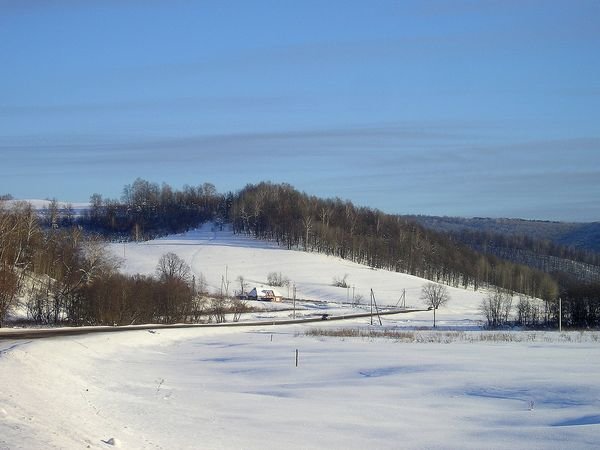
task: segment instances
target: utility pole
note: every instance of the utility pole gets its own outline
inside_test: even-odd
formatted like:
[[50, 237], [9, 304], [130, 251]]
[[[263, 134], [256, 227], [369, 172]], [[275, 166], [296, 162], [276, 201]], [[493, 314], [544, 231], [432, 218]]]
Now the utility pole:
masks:
[[374, 293], [372, 289], [371, 290], [371, 326], [373, 323], [373, 303], [375, 306], [376, 312], [379, 320], [380, 326], [382, 326], [382, 322], [378, 309], [376, 302]]
[[296, 286], [294, 282], [293, 289], [293, 318], [295, 321], [296, 317], [296, 305], [295, 307], [296, 299]]
[[370, 305], [370, 324], [373, 325], [373, 292], [371, 288]]
[[562, 301], [560, 297], [559, 298], [559, 332], [562, 332]]

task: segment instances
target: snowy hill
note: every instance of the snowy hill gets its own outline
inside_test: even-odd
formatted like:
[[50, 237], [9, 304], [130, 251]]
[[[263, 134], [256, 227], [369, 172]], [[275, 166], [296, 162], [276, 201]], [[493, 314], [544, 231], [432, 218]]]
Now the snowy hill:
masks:
[[[114, 255], [122, 259], [122, 271], [131, 274], [153, 274], [160, 256], [168, 252], [174, 252], [189, 264], [197, 280], [203, 275], [211, 292], [220, 292], [224, 276], [230, 280], [229, 293], [240, 290], [240, 284], [235, 280], [241, 275], [250, 286], [267, 286], [267, 275], [272, 272], [279, 272], [290, 280], [290, 287], [278, 288], [284, 296], [291, 297], [294, 283], [297, 289], [297, 298], [341, 303], [345, 303], [361, 297], [360, 304], [369, 305], [370, 289], [374, 291], [378, 304], [392, 306], [397, 305], [404, 292], [406, 305], [419, 308], [424, 306], [419, 298], [422, 286], [430, 281], [410, 275], [375, 269], [328, 255], [284, 249], [273, 243], [256, 240], [248, 236], [236, 235], [229, 230], [222, 230], [207, 223], [201, 228], [179, 235], [138, 243], [111, 244], [110, 249]], [[478, 307], [486, 291], [477, 291], [448, 287], [451, 299], [447, 306], [438, 311], [439, 325], [446, 324], [472, 326], [482, 320]], [[410, 315], [410, 321], [424, 321], [423, 325], [430, 325], [432, 313], [416, 313]], [[349, 290], [333, 286], [333, 279], [346, 277]]]

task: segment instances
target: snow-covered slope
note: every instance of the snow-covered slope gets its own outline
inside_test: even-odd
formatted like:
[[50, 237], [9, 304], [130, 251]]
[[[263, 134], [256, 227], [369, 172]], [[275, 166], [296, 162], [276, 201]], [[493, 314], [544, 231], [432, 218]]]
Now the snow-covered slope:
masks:
[[[297, 298], [337, 302], [351, 302], [353, 297], [362, 297], [361, 304], [369, 305], [371, 288], [379, 305], [395, 306], [405, 292], [406, 306], [422, 308], [423, 304], [419, 298], [422, 286], [430, 281], [405, 274], [379, 270], [331, 256], [282, 248], [272, 243], [257, 240], [206, 224], [199, 229], [182, 234], [140, 243], [112, 244], [110, 249], [118, 257], [123, 259], [122, 271], [132, 274], [138, 273], [153, 274], [159, 259], [166, 252], [174, 252], [188, 263], [199, 280], [200, 273], [206, 280], [211, 291], [218, 292], [221, 288], [224, 276], [230, 281], [229, 294], [240, 290], [239, 284], [235, 281], [238, 276], [243, 276], [250, 287], [267, 285], [267, 275], [271, 272], [280, 272], [291, 281], [289, 288], [278, 288], [283, 295], [291, 297], [293, 285], [297, 287]], [[482, 317], [477, 308], [486, 292], [447, 287], [452, 300], [438, 312], [439, 323], [457, 325], [461, 323], [467, 326], [479, 323]], [[432, 314], [423, 312], [402, 319], [430, 324]], [[333, 279], [346, 277], [350, 288], [346, 289], [333, 286]]]

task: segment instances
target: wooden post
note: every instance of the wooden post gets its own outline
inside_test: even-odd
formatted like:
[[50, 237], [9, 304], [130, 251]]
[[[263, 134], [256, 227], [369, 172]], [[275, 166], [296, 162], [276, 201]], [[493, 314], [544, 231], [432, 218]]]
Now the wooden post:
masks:
[[298, 349], [296, 349], [295, 354], [295, 366], [298, 367], [298, 353], [299, 355]]

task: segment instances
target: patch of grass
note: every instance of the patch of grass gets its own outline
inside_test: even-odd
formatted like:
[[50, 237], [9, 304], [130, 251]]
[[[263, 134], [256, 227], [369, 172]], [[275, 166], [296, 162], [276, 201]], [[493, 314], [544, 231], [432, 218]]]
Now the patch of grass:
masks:
[[389, 339], [404, 343], [444, 343], [463, 342], [472, 343], [476, 342], [497, 343], [523, 342], [528, 343], [538, 342], [551, 343], [596, 343], [600, 341], [600, 331], [556, 332], [504, 331], [468, 331], [422, 330], [376, 329], [350, 328], [327, 329], [321, 328], [312, 328], [304, 334], [308, 336], [321, 337], [375, 339]]

